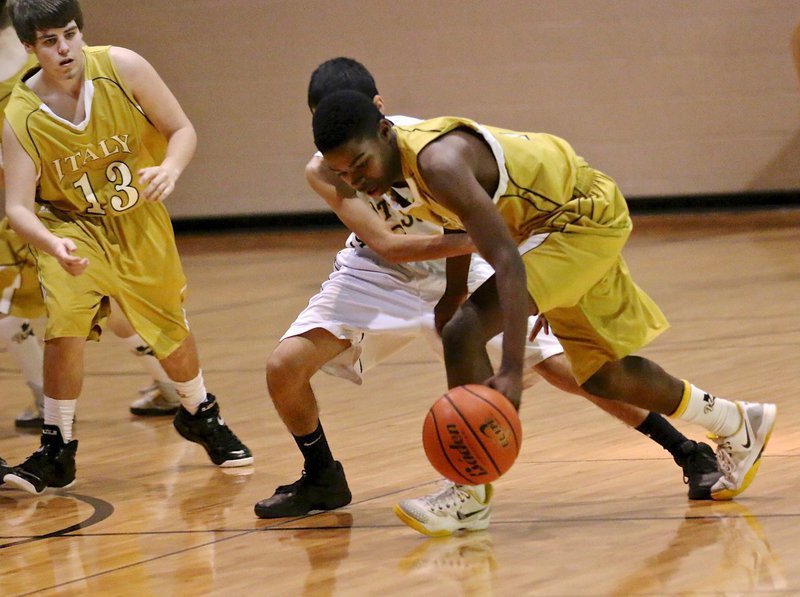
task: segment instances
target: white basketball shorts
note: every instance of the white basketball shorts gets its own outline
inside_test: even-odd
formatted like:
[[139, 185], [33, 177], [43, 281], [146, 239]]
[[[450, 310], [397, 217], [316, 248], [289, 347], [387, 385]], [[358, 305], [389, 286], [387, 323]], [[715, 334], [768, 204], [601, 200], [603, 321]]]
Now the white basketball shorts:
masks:
[[[441, 360], [441, 343], [434, 327], [433, 309], [445, 288], [444, 261], [437, 261], [400, 265], [388, 264], [366, 249], [345, 248], [337, 254], [333, 272], [284, 334], [281, 340], [319, 328], [326, 330], [338, 338], [350, 341], [351, 346], [326, 364], [321, 370], [361, 385], [363, 372], [380, 363], [421, 335]], [[526, 344], [525, 365], [526, 371], [546, 359], [564, 351], [554, 336], [540, 333], [535, 340]], [[470, 272], [469, 287], [471, 292], [494, 273], [492, 268], [478, 256], [474, 256]], [[502, 339], [499, 334], [486, 345], [493, 363], [498, 364], [502, 351]], [[536, 318], [531, 316], [528, 325], [530, 331]]]

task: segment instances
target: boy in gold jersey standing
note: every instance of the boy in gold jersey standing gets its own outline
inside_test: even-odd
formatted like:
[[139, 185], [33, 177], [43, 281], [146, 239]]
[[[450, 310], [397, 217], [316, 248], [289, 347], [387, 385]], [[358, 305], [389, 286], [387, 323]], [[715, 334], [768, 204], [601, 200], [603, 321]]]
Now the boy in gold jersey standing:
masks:
[[[7, 218], [0, 219], [0, 342], [17, 363], [33, 396], [31, 404], [15, 417], [14, 423], [17, 428], [41, 428], [43, 421], [43, 353], [30, 320], [46, 316], [34, 260], [29, 248], [9, 226]], [[140, 397], [130, 405], [129, 412], [142, 416], [174, 415], [181, 405], [170, 381], [149, 348], [117, 310], [112, 310], [108, 326], [129, 348], [152, 379], [151, 385], [140, 391]], [[11, 25], [7, 1], [0, 0], [0, 113], [4, 112], [14, 87], [23, 74], [36, 65], [36, 57], [28, 53]], [[2, 164], [0, 159], [0, 187], [4, 187]]]
[[26, 74], [15, 88], [6, 110], [3, 138], [6, 173], [6, 211], [12, 226], [34, 249], [48, 313], [44, 358], [44, 421], [40, 449], [4, 476], [5, 482], [38, 495], [48, 487], [65, 487], [74, 483], [77, 440], [72, 439], [72, 420], [83, 377], [83, 352], [86, 339], [99, 339], [112, 297], [171, 377], [182, 402], [173, 424], [181, 436], [204, 446], [214, 464], [225, 467], [251, 464], [251, 452], [221, 420], [215, 397], [206, 391], [194, 341], [182, 308], [185, 281], [168, 213], [163, 204], [195, 152], [196, 131], [169, 89], [149, 63], [132, 51], [117, 47], [84, 47], [81, 32], [83, 21], [78, 0], [17, 0], [11, 7], [12, 24], [27, 50], [35, 55], [41, 67]]
[[[562, 344], [577, 382], [589, 393], [607, 399], [614, 399], [701, 425], [714, 435], [722, 476], [711, 488], [712, 499], [730, 499], [746, 489], [759, 468], [761, 455], [774, 426], [777, 408], [772, 404], [735, 402], [714, 396], [667, 373], [654, 362], [633, 355], [669, 326], [658, 307], [634, 282], [620, 253], [633, 227], [624, 198], [613, 180], [588, 166], [564, 140], [551, 135], [512, 131], [478, 124], [468, 119], [445, 117], [395, 128], [363, 94], [342, 90], [322, 99], [313, 116], [314, 141], [331, 170], [353, 188], [374, 197], [400, 186], [410, 190], [409, 213], [453, 230], [467, 230], [479, 252], [497, 273], [461, 303], [439, 304], [442, 310], [452, 315], [441, 331], [449, 386], [482, 382], [502, 392], [519, 408], [527, 315], [540, 312]], [[486, 340], [503, 331], [503, 356], [497, 371], [493, 371], [485, 349]], [[448, 276], [448, 283], [462, 290], [445, 293], [444, 297], [465, 295], [466, 278]]]

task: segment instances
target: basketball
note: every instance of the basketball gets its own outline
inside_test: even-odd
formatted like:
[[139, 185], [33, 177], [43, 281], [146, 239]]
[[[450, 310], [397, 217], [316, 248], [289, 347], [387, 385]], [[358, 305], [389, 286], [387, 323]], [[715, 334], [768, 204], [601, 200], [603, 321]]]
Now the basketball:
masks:
[[518, 455], [522, 438], [521, 423], [517, 412], [511, 403], [504, 395], [489, 387], [471, 384], [452, 388], [437, 400], [429, 410], [423, 425], [423, 445], [427, 458], [435, 469], [445, 477], [459, 484], [476, 485], [492, 482], [509, 470]]

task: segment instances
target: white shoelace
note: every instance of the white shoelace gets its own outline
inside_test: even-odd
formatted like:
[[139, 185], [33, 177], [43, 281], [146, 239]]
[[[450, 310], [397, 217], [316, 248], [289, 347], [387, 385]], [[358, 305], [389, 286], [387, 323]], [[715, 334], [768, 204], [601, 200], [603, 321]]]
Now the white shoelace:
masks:
[[449, 481], [441, 481], [445, 486], [439, 491], [423, 497], [422, 499], [434, 509], [441, 511], [448, 511], [459, 508], [465, 502], [470, 498], [469, 493], [454, 483]]
[[717, 460], [721, 471], [728, 480], [733, 480], [734, 473], [736, 468], [736, 464], [731, 453], [731, 444], [727, 441], [719, 445], [717, 452]]

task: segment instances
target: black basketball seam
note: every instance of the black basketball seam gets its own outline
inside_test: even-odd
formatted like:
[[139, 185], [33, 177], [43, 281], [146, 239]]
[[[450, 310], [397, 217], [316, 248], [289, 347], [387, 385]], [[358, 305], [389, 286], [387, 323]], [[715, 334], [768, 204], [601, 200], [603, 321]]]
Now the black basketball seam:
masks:
[[456, 474], [459, 477], [464, 480], [469, 484], [470, 480], [459, 472], [451, 460], [447, 451], [442, 441], [436, 416], [433, 408], [431, 408], [430, 413], [433, 420], [436, 437], [440, 447], [440, 451], [444, 456], [447, 462]]
[[484, 397], [477, 393], [471, 390], [466, 386], [462, 386], [466, 391], [475, 396], [486, 403], [490, 406], [505, 419], [514, 438], [517, 449], [517, 454], [520, 451], [521, 443], [515, 432], [514, 427], [511, 423], [507, 416], [490, 401], [485, 399]]
[[457, 407], [448, 394], [444, 395], [450, 403], [457, 414], [459, 415], [466, 426], [475, 438], [481, 447], [484, 453], [491, 463], [498, 475], [502, 475], [503, 474], [481, 439], [466, 419], [461, 411]]

